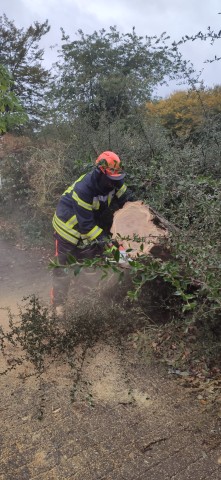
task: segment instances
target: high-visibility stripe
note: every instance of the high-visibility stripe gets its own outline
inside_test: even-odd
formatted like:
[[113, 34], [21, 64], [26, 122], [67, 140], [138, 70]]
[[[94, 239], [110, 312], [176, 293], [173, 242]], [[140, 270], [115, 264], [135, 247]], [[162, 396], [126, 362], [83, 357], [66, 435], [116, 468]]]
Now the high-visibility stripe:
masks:
[[64, 222], [60, 221], [56, 215], [54, 215], [52, 223], [55, 230], [61, 237], [65, 239], [71, 243], [75, 245], [77, 245], [78, 242], [80, 238], [80, 233], [75, 230], [66, 227]]
[[72, 197], [78, 204], [80, 206], [90, 211], [92, 211], [92, 204], [89, 204], [85, 202], [81, 199], [80, 198], [75, 191], [74, 193], [73, 191]]
[[79, 179], [78, 179], [74, 182], [73, 186], [75, 186], [75, 184], [81, 181], [86, 175], [87, 174], [84, 174], [80, 176]]
[[66, 227], [65, 223], [60, 220], [57, 216], [56, 214], [55, 214], [52, 221], [53, 225], [57, 229], [63, 230], [65, 232], [69, 235], [76, 238], [80, 238], [80, 234], [77, 231], [70, 228]]
[[121, 188], [117, 191], [116, 196], [119, 198], [126, 192], [127, 188], [127, 187], [124, 183]]
[[55, 213], [54, 217], [53, 217], [55, 222], [58, 226], [69, 234], [78, 238], [80, 238], [81, 235], [80, 234], [78, 231], [72, 228], [70, 228], [68, 224], [59, 219], [59, 218]]
[[80, 178], [79, 176], [79, 180], [78, 178], [72, 185], [68, 187], [62, 195], [65, 195], [67, 193], [71, 193], [74, 188], [76, 183], [80, 182], [85, 176], [87, 174], [83, 174]]
[[55, 224], [54, 219], [53, 222], [53, 226], [57, 233], [63, 238], [69, 242], [75, 245], [77, 245], [78, 241], [78, 239], [77, 238], [70, 235], [65, 232], [61, 229]]
[[112, 199], [115, 193], [115, 190], [111, 190], [113, 191], [109, 192], [108, 197], [108, 208], [110, 206]]
[[96, 226], [92, 228], [89, 232], [85, 234], [81, 234], [82, 239], [89, 239], [91, 241], [97, 238], [103, 231], [99, 226]]
[[100, 206], [100, 202], [98, 197], [94, 197], [93, 199], [93, 203], [92, 206], [94, 210], [99, 210]]
[[94, 210], [98, 210], [100, 207], [100, 202], [107, 202], [109, 206], [113, 197], [115, 193], [115, 189], [112, 190], [112, 191], [107, 194], [109, 195], [99, 195], [93, 198], [93, 202], [92, 206]]
[[68, 227], [72, 227], [76, 225], [78, 222], [76, 215], [75, 215], [69, 219], [66, 223], [66, 224]]

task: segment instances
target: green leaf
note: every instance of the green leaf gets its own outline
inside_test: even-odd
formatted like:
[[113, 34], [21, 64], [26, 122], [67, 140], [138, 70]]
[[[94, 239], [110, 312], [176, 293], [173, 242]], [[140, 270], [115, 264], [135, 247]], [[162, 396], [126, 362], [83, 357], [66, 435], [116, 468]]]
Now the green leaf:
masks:
[[80, 265], [74, 265], [73, 269], [74, 267], [74, 275], [76, 276], [81, 272], [82, 268], [82, 266]]

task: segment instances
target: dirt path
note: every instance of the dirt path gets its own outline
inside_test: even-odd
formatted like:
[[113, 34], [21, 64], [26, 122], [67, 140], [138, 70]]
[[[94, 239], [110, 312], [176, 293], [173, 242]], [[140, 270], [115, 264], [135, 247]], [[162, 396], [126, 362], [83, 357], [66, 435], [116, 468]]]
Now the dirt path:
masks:
[[1, 323], [6, 322], [8, 317], [7, 308], [10, 307], [14, 314], [18, 312], [18, 305], [22, 305], [22, 298], [34, 293], [47, 303], [49, 300], [50, 294], [51, 276], [48, 267], [48, 253], [42, 248], [34, 248], [30, 251], [20, 244], [15, 246], [11, 243], [0, 239], [0, 309]]
[[[76, 347], [76, 369], [61, 356], [52, 361], [48, 357], [46, 367], [41, 375], [37, 373], [32, 364], [26, 360], [14, 368], [13, 359], [19, 352], [11, 347], [5, 356], [1, 357], [0, 365], [1, 373], [8, 368], [8, 373], [1, 375], [0, 424], [0, 480], [7, 480], [219, 480], [221, 476], [220, 428], [216, 420], [201, 410], [198, 400], [174, 381], [160, 365], [142, 360], [127, 337], [117, 343], [116, 337], [111, 335], [104, 338], [100, 337], [83, 351], [81, 346]], [[0, 240], [0, 275], [1, 279], [0, 304], [1, 325], [7, 325], [7, 306], [17, 313], [17, 305], [24, 295], [38, 293], [46, 303], [50, 286], [50, 275], [47, 268], [48, 258], [43, 250], [26, 251]], [[88, 312], [88, 323], [92, 313]]]

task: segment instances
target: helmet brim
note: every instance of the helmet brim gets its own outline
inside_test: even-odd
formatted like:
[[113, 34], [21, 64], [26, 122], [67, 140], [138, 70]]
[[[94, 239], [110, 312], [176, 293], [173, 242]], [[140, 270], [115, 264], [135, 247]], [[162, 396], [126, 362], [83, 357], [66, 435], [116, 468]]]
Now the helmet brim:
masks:
[[117, 175], [112, 175], [112, 176], [106, 173], [105, 172], [105, 176], [111, 180], [114, 181], [118, 181], [124, 179], [124, 178], [126, 174], [124, 173]]

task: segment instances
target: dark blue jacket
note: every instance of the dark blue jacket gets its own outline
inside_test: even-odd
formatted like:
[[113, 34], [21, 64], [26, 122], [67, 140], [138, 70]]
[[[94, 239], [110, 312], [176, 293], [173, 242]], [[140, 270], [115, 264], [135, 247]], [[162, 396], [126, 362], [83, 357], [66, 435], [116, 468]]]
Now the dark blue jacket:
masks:
[[116, 181], [110, 185], [107, 184], [104, 174], [97, 168], [91, 172], [82, 176], [64, 192], [58, 204], [53, 220], [53, 226], [55, 230], [62, 238], [75, 245], [82, 239], [85, 244], [94, 240], [102, 240], [105, 236], [104, 231], [99, 224], [99, 217], [106, 208], [111, 206], [113, 200], [117, 200], [118, 208], [122, 207], [127, 200], [127, 188], [123, 180]]

